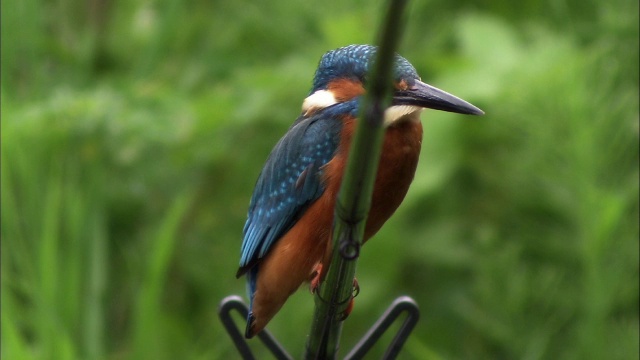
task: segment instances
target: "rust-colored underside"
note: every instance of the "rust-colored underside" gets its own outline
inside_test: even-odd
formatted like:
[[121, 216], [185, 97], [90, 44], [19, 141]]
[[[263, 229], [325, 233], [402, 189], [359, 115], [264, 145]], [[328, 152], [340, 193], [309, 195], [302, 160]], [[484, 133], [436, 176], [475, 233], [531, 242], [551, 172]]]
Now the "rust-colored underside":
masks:
[[[253, 302], [253, 314], [255, 318], [250, 333], [255, 334], [261, 331], [282, 306], [288, 297], [306, 281], [310, 280], [315, 265], [328, 259], [329, 249], [335, 204], [348, 154], [348, 150], [355, 128], [355, 118], [345, 118], [341, 141], [335, 157], [323, 168], [326, 190], [319, 199], [312, 204], [297, 222], [273, 247], [259, 265], [257, 288]], [[365, 230], [364, 242], [375, 234], [398, 207], [404, 198], [415, 173], [421, 146], [422, 126], [418, 120], [401, 120], [386, 129], [383, 148], [374, 188], [371, 207]], [[324, 272], [329, 267], [323, 266]]]

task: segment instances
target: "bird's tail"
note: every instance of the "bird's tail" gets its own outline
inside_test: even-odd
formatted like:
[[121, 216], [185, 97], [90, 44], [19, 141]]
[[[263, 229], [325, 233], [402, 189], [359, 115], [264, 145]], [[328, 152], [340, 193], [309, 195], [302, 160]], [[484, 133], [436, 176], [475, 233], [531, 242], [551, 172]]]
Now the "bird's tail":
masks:
[[245, 337], [248, 339], [252, 338], [255, 334], [253, 330], [255, 323], [255, 318], [253, 314], [253, 305], [256, 289], [258, 266], [253, 266], [247, 273], [247, 290], [249, 301], [249, 308], [247, 318], [247, 324], [245, 332]]

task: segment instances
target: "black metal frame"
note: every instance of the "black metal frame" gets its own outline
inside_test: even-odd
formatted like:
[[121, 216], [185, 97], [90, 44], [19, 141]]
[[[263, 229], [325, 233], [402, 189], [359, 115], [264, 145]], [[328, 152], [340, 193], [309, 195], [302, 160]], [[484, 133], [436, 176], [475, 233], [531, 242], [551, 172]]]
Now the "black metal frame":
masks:
[[[243, 319], [246, 320], [248, 313], [248, 309], [240, 296], [234, 295], [226, 297], [222, 300], [219, 306], [218, 313], [222, 323], [233, 341], [240, 354], [244, 360], [251, 360], [255, 359], [247, 343], [247, 340], [237, 326], [231, 317], [231, 311], [235, 309], [239, 312]], [[292, 360], [292, 358], [269, 332], [265, 329], [256, 335], [278, 360]]]
[[[383, 359], [388, 360], [395, 359], [419, 319], [419, 309], [415, 301], [406, 295], [396, 299], [348, 354], [344, 359], [351, 360], [362, 359], [403, 312], [408, 314], [386, 351]], [[231, 317], [232, 310], [238, 311], [244, 320], [247, 316], [249, 310], [240, 296], [233, 295], [225, 298], [221, 301], [218, 311], [220, 319], [235, 345], [244, 360], [251, 360], [255, 358], [248, 345], [247, 341]], [[293, 359], [266, 329], [259, 333], [258, 337], [263, 343], [278, 360], [289, 360]]]

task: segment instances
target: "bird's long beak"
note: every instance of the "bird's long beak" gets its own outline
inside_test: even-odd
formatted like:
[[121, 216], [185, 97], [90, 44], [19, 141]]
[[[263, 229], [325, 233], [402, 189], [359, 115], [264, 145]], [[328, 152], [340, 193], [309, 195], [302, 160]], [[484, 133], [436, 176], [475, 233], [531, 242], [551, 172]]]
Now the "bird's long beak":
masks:
[[392, 103], [394, 105], [410, 105], [456, 113], [475, 115], [484, 115], [483, 111], [475, 106], [459, 98], [444, 91], [427, 84], [417, 80], [413, 86], [405, 90], [395, 91]]

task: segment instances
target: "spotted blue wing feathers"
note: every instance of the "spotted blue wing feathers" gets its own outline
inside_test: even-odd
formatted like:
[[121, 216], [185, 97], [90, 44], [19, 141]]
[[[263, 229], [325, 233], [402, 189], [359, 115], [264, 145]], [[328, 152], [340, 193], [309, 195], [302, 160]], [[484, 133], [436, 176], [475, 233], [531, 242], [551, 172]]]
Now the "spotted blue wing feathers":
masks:
[[330, 114], [321, 112], [308, 118], [299, 118], [273, 149], [257, 181], [249, 207], [248, 218], [244, 226], [240, 265], [237, 276], [243, 275], [265, 256], [274, 243], [292, 227], [305, 211], [323, 192], [325, 188], [322, 179], [322, 166], [329, 162], [334, 155], [339, 144], [342, 120], [335, 116], [325, 116]]

